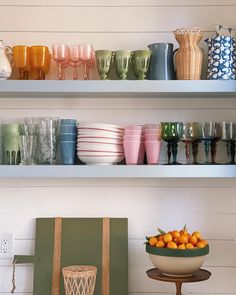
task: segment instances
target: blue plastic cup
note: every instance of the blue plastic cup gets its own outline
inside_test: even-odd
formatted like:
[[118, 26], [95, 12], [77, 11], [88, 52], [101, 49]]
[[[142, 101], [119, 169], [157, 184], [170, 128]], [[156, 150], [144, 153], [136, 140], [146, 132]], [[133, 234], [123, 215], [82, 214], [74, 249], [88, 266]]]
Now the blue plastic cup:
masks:
[[76, 141], [77, 134], [75, 133], [61, 133], [60, 136], [60, 141]]
[[74, 165], [75, 161], [76, 145], [76, 141], [62, 141], [60, 142], [61, 156], [61, 164], [66, 165]]
[[77, 133], [77, 126], [75, 125], [60, 125], [60, 133]]
[[74, 119], [61, 119], [60, 121], [60, 125], [76, 125], [77, 123], [78, 122]]

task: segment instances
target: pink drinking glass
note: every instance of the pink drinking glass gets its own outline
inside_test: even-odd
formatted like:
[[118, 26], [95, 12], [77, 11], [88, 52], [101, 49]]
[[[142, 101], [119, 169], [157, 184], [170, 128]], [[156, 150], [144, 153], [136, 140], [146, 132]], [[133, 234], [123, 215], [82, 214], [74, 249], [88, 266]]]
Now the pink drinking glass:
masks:
[[64, 69], [68, 64], [69, 59], [68, 50], [68, 46], [65, 44], [53, 44], [52, 47], [53, 55], [53, 59], [57, 62], [58, 68], [58, 79], [60, 80], [64, 80], [65, 78]]
[[94, 55], [94, 49], [92, 45], [90, 44], [80, 44], [79, 47], [79, 53], [80, 59], [83, 65], [84, 69], [84, 80], [88, 80], [89, 78], [88, 67], [91, 67], [94, 63], [95, 58]]
[[71, 45], [69, 48], [69, 61], [71, 66], [75, 68], [74, 69], [73, 79], [76, 80], [78, 79], [78, 75], [77, 68], [80, 64], [80, 58], [79, 49], [79, 45]]

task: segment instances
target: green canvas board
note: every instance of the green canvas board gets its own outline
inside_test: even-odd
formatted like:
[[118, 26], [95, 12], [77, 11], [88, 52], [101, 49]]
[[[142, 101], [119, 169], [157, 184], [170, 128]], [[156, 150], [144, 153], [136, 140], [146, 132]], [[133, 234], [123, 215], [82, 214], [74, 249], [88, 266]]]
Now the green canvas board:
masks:
[[[94, 295], [102, 295], [102, 218], [62, 218], [61, 263], [62, 267], [70, 265], [95, 265], [98, 269], [95, 291]], [[54, 235], [54, 230], [55, 218], [37, 218], [36, 224], [35, 256], [28, 256], [16, 255], [17, 263], [34, 263], [34, 274], [33, 295], [51, 295], [53, 255]], [[126, 218], [110, 218], [110, 295], [128, 295], [128, 223]], [[64, 288], [63, 277], [61, 274], [61, 295], [65, 295]]]

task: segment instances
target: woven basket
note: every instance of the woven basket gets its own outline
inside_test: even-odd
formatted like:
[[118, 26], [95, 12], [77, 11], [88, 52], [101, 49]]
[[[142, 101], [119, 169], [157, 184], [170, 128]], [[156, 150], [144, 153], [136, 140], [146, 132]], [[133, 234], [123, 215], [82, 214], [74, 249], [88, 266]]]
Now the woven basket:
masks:
[[63, 268], [62, 271], [64, 279], [64, 283], [65, 291], [66, 295], [93, 295], [95, 287], [97, 268], [93, 266], [77, 265], [73, 266], [68, 266]]

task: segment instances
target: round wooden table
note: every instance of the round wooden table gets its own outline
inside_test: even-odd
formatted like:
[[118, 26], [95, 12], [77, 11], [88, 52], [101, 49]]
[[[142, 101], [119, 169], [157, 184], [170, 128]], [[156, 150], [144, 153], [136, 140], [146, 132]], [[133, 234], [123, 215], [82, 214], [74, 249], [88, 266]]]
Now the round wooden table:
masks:
[[180, 295], [182, 294], [181, 291], [182, 283], [189, 283], [203, 281], [209, 279], [209, 278], [211, 275], [212, 274], [208, 271], [203, 269], [200, 269], [194, 273], [190, 276], [178, 277], [179, 276], [168, 276], [163, 274], [156, 268], [152, 269], [151, 269], [146, 272], [148, 276], [149, 277], [156, 280], [175, 283], [176, 287], [176, 295]]

